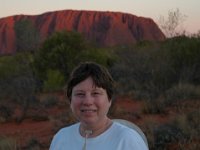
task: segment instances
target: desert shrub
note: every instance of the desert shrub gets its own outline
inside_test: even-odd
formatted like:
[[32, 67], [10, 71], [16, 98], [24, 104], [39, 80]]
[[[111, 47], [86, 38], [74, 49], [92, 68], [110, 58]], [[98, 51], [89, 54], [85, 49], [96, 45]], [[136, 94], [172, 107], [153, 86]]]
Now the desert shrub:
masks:
[[167, 53], [159, 48], [159, 45], [149, 44], [150, 45], [138, 47], [138, 45], [135, 47], [129, 47], [122, 49], [118, 49], [116, 50], [116, 54], [118, 57], [118, 61], [115, 63], [111, 69], [111, 72], [116, 80], [118, 84], [117, 85], [118, 90], [117, 93], [122, 94], [126, 93], [133, 95], [135, 98], [140, 99], [152, 99], [156, 98], [164, 91], [171, 86], [172, 81], [171, 73], [172, 71], [168, 63], [167, 56], [166, 58]]
[[0, 123], [3, 122], [4, 122], [8, 121], [11, 117], [13, 113], [12, 109], [6, 106], [2, 105], [0, 105]]
[[30, 138], [27, 144], [23, 149], [34, 150], [41, 150], [42, 148], [42, 146], [40, 142], [36, 137], [32, 137], [31, 140]]
[[67, 126], [71, 125], [77, 122], [77, 120], [74, 115], [73, 115], [71, 111], [67, 110], [69, 111], [64, 111], [59, 113], [59, 114], [54, 115], [56, 116], [50, 116], [49, 119], [51, 123], [52, 123], [54, 127], [53, 127], [52, 131], [55, 133], [60, 129]]
[[154, 140], [152, 146], [152, 148], [157, 150], [162, 149], [169, 149], [172, 145], [176, 145], [176, 149], [189, 150], [196, 150], [200, 147], [198, 146], [200, 130], [199, 127], [199, 123], [200, 119], [199, 118], [200, 112], [199, 110], [195, 110], [187, 113], [184, 113], [174, 116], [174, 118], [167, 123], [159, 126], [156, 126], [153, 131], [154, 135]]
[[23, 96], [24, 97], [25, 97], [29, 96], [35, 92], [35, 80], [33, 74], [32, 69], [30, 65], [31, 59], [32, 59], [31, 56], [26, 54], [21, 53], [13, 56], [8, 56], [0, 57], [0, 99], [6, 99], [6, 98], [18, 100], [19, 102], [24, 100]]
[[185, 100], [192, 100], [190, 99], [195, 100], [193, 99], [199, 100], [200, 98], [200, 87], [198, 86], [193, 85], [191, 84], [179, 83], [179, 84], [174, 86], [165, 92], [165, 101], [166, 105], [170, 106], [171, 105], [179, 105], [179, 103]]
[[40, 121], [47, 121], [49, 120], [48, 115], [49, 117], [49, 114], [46, 109], [45, 110], [43, 105], [42, 107], [42, 105], [38, 103], [37, 106], [32, 107], [32, 105], [29, 109], [24, 116], [24, 118], [22, 118], [22, 119], [26, 118], [24, 119], [30, 119], [37, 122]]
[[12, 103], [18, 104], [22, 107], [23, 113], [19, 120], [23, 119], [30, 105], [34, 103], [35, 98], [36, 86], [35, 78], [33, 72], [31, 64], [32, 60], [32, 55], [28, 53], [18, 53], [18, 54], [11, 56], [6, 56], [0, 57], [0, 99], [1, 101], [6, 103], [8, 101]]
[[1, 136], [0, 139], [0, 149], [3, 150], [17, 150], [17, 143], [15, 139], [14, 138]]
[[135, 46], [129, 47], [121, 47], [115, 50], [118, 60], [111, 69], [111, 72], [116, 80], [118, 89], [117, 93], [122, 94], [130, 94], [140, 99], [154, 99], [162, 95], [167, 90], [171, 88], [175, 85], [179, 83], [187, 83], [193, 85], [198, 85], [200, 80], [199, 76], [200, 64], [200, 53], [199, 49], [200, 45], [200, 37], [192, 37], [178, 36], [159, 43], [143, 44], [139, 44]]
[[42, 99], [42, 103], [41, 101], [42, 105], [43, 105], [48, 108], [48, 107], [52, 107], [56, 105], [57, 103], [58, 105], [58, 98], [56, 96], [48, 95], [43, 101]]
[[178, 142], [178, 144], [177, 148], [181, 149], [182, 150], [199, 150], [200, 148], [199, 141], [198, 141], [195, 139], [191, 138], [191, 139]]
[[176, 117], [175, 118], [172, 123], [176, 125], [179, 129], [181, 129], [183, 133], [187, 136], [187, 139], [189, 139], [193, 138], [198, 139], [198, 137], [200, 133], [199, 124], [200, 120], [199, 116], [200, 114], [200, 110], [196, 110], [183, 114], [179, 115]]
[[158, 97], [160, 98], [145, 100], [144, 101], [142, 110], [143, 112], [149, 114], [147, 113], [152, 114], [165, 114], [166, 112], [166, 104], [164, 102], [163, 98], [162, 98]]
[[78, 33], [74, 32], [68, 32], [64, 31], [62, 32], [57, 32], [53, 34], [45, 40], [40, 49], [35, 53], [34, 60], [34, 65], [37, 76], [41, 79], [45, 79], [47, 74], [46, 74], [48, 70], [52, 69], [53, 70], [57, 69], [58, 70], [65, 75], [69, 75], [71, 68], [73, 68], [76, 61], [78, 64], [80, 58], [80, 54], [86, 49], [86, 45], [84, 40], [82, 36]]
[[144, 123], [143, 128], [144, 133], [146, 134], [149, 145], [149, 148], [153, 150], [166, 150], [170, 149], [174, 145], [177, 147], [174, 149], [189, 150], [197, 150], [199, 147], [199, 143], [198, 145], [200, 131], [198, 127], [199, 125], [199, 118], [200, 112], [199, 110], [195, 110], [188, 113], [184, 113], [177, 115], [171, 120], [166, 124], [160, 124], [156, 121], [149, 118], [145, 119]]
[[124, 108], [118, 107], [115, 105], [116, 106], [112, 106], [109, 112], [109, 115], [111, 115], [111, 117], [116, 118], [121, 116], [119, 115], [124, 116], [126, 112], [126, 110], [122, 109]]
[[198, 84], [200, 83], [199, 69], [200, 67], [200, 53], [199, 49], [200, 45], [200, 38], [198, 37], [193, 37], [179, 36], [167, 40], [163, 43], [162, 48], [167, 50], [170, 64], [171, 67], [174, 71], [174, 78], [176, 82], [177, 83], [181, 81], [181, 82], [185, 82], [197, 85]]
[[116, 52], [118, 56], [119, 59], [114, 65], [111, 69], [111, 72], [115, 80], [117, 81], [118, 85], [117, 93], [122, 93], [120, 94], [127, 93], [132, 93], [135, 89], [140, 90], [143, 88], [148, 88], [145, 83], [149, 81], [151, 78], [151, 71], [148, 62], [151, 56], [144, 52], [135, 50], [136, 49], [129, 48], [126, 48], [122, 49], [117, 49]]
[[64, 86], [65, 82], [64, 83], [64, 78], [63, 74], [61, 74], [59, 70], [48, 70], [47, 73], [47, 80], [44, 81], [44, 88], [43, 86], [44, 91], [54, 91], [59, 90]]
[[[62, 31], [61, 32], [57, 32], [45, 40], [40, 49], [35, 53], [34, 58], [34, 62], [33, 64], [36, 76], [37, 76], [38, 80], [40, 80], [42, 84], [41, 85], [43, 89], [44, 83], [45, 81], [46, 86], [52, 82], [47, 79], [51, 77], [49, 71], [51, 70], [55, 70], [60, 73], [59, 78], [62, 76], [64, 77], [64, 81], [68, 81], [67, 80], [72, 69], [78, 64], [83, 61], [94, 61], [101, 64], [106, 65], [106, 66], [112, 63], [112, 56], [108, 49], [98, 48], [91, 47], [83, 37], [82, 35], [76, 32], [72, 32]], [[57, 75], [56, 79], [59, 76]], [[50, 87], [53, 88], [57, 88], [55, 87]], [[54, 86], [58, 86], [56, 85], [54, 84]]]
[[149, 147], [149, 149], [153, 149], [154, 147], [155, 139], [154, 135], [154, 131], [159, 125], [159, 123], [154, 120], [150, 118], [148, 118], [144, 120], [144, 124], [142, 128], [145, 135], [146, 135]]
[[180, 138], [178, 142], [177, 140], [177, 147], [178, 149], [187, 150], [196, 150], [200, 148], [198, 143], [200, 139], [199, 138], [200, 131], [199, 126], [200, 119], [199, 118], [200, 112], [199, 110], [195, 110], [190, 112], [177, 115], [171, 123], [172, 124], [178, 128], [180, 129], [184, 136], [183, 137], [185, 138]]
[[155, 139], [154, 144], [154, 149], [159, 150], [166, 150], [169, 144], [176, 143], [181, 139], [185, 137], [184, 136], [181, 130], [175, 126], [171, 124], [163, 124], [165, 125], [161, 125], [154, 130], [154, 135]]
[[200, 118], [199, 119], [200, 114], [200, 110], [198, 109], [196, 110], [195, 110], [187, 114], [187, 119], [190, 126], [193, 130], [192, 129], [193, 133], [192, 131], [193, 134], [191, 135], [193, 135], [197, 138], [198, 138], [200, 134], [200, 130], [199, 126]]

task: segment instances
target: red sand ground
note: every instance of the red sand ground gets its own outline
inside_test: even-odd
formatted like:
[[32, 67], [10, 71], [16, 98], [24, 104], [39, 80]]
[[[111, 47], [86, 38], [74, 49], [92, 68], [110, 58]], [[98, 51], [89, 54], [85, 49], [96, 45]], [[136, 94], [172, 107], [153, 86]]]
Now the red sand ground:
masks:
[[[24, 146], [25, 146], [32, 141], [31, 140], [37, 139], [38, 140], [40, 144], [45, 145], [48, 147], [53, 136], [55, 132], [54, 127], [55, 126], [53, 122], [49, 120], [43, 121], [35, 121], [31, 119], [25, 119], [20, 123], [12, 122], [8, 122], [0, 124], [0, 135], [11, 137], [13, 137], [17, 139], [17, 144], [23, 147]], [[141, 103], [137, 101], [133, 101], [126, 98], [127, 99], [120, 99], [115, 102], [115, 106], [119, 107], [120, 105], [120, 110], [124, 111], [124, 117], [122, 113], [122, 115], [120, 118], [131, 120], [139, 122], [141, 118], [134, 117], [129, 117], [129, 114], [136, 114], [140, 111]], [[64, 109], [56, 108], [58, 106], [55, 106], [55, 107], [48, 110], [48, 116], [50, 117], [60, 113], [61, 115], [61, 111], [64, 111]]]
[[17, 145], [24, 146], [28, 143], [32, 142], [31, 141], [31, 140], [36, 139], [43, 145], [43, 144], [46, 145], [51, 140], [53, 132], [52, 134], [52, 130], [53, 126], [49, 121], [40, 121], [38, 122], [30, 120], [24, 120], [21, 124], [9, 122], [11, 123], [5, 123], [0, 125], [0, 133], [5, 136], [12, 137], [16, 138], [17, 142]]

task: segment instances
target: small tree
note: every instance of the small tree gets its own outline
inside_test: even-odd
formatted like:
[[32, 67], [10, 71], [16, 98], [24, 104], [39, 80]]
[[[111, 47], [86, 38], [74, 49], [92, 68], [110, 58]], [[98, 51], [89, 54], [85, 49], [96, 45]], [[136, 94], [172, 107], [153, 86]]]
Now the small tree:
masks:
[[[103, 49], [99, 49], [91, 47], [85, 40], [83, 36], [80, 33], [71, 31], [70, 32], [66, 31], [60, 31], [62, 32], [57, 32], [53, 34], [45, 40], [40, 49], [35, 53], [34, 58], [34, 66], [36, 75], [43, 85], [44, 84], [45, 84], [43, 88], [48, 85], [51, 91], [54, 88], [60, 88], [57, 86], [62, 85], [63, 81], [59, 79], [60, 84], [55, 85], [52, 81], [50, 84], [50, 78], [54, 78], [55, 80], [59, 75], [59, 78], [64, 75], [64, 83], [67, 80], [72, 69], [78, 64], [83, 61], [94, 61], [102, 64], [105, 65], [112, 63], [112, 59], [113, 59], [109, 52]], [[49, 72], [50, 70], [52, 71], [56, 71], [54, 75], [56, 76], [51, 76], [49, 75], [53, 72]], [[52, 86], [56, 86], [57, 87], [52, 87]]]
[[11, 100], [12, 102], [20, 104], [22, 108], [22, 113], [20, 117], [19, 115], [18, 121], [21, 121], [25, 116], [27, 111], [30, 106], [30, 104], [36, 102], [35, 99], [35, 90], [36, 84], [34, 76], [32, 70], [31, 65], [30, 67], [31, 56], [27, 57], [29, 55], [25, 55], [22, 53], [11, 56], [7, 56], [1, 57], [0, 62], [0, 104], [3, 100], [3, 102], [10, 102], [7, 100]]
[[47, 79], [44, 83], [44, 89], [45, 91], [49, 91], [60, 90], [60, 88], [64, 86], [64, 75], [59, 72], [61, 71], [57, 70], [51, 70], [51, 69], [47, 71]]
[[167, 37], [173, 37], [177, 35], [183, 34], [186, 31], [182, 30], [184, 31], [178, 31], [181, 26], [185, 20], [186, 19], [186, 15], [182, 14], [179, 10], [178, 8], [175, 10], [169, 10], [168, 12], [168, 16], [167, 20], [164, 16], [160, 16], [159, 21], [160, 26], [163, 31]]
[[34, 60], [34, 66], [36, 70], [36, 73], [40, 79], [46, 79], [47, 77], [47, 71], [50, 70], [57, 70], [59, 71], [66, 76], [68, 76], [71, 70], [74, 66], [76, 63], [80, 62], [80, 57], [83, 52], [86, 48], [85, 42], [83, 38], [79, 33], [63, 31], [64, 32], [57, 32], [55, 33], [51, 36], [46, 39], [39, 50], [35, 53]]

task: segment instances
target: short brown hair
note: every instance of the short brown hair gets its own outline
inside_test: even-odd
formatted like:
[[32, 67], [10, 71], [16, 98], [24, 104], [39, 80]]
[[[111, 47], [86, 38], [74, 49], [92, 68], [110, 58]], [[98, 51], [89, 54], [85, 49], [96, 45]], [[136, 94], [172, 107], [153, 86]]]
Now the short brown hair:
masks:
[[114, 82], [112, 77], [106, 68], [102, 66], [99, 64], [92, 62], [83, 62], [85, 63], [80, 63], [72, 72], [69, 80], [67, 84], [67, 96], [71, 102], [71, 100], [72, 90], [74, 86], [75, 86], [81, 82], [89, 77], [91, 77], [92, 78], [95, 85], [95, 86], [100, 87], [106, 90], [109, 100], [111, 100], [113, 95], [114, 86]]

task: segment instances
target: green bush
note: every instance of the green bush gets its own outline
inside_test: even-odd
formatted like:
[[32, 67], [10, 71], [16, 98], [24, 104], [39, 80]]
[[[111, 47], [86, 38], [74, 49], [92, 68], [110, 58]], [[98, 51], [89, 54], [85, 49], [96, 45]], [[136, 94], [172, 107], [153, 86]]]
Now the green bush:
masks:
[[171, 67], [174, 71], [175, 74], [174, 77], [175, 78], [177, 83], [181, 81], [182, 82], [189, 82], [193, 84], [200, 84], [200, 75], [199, 77], [200, 71], [200, 49], [199, 51], [200, 43], [200, 38], [198, 37], [193, 37], [179, 36], [167, 40], [163, 43], [162, 48], [167, 50], [168, 51], [168, 55], [170, 62], [169, 62]]
[[33, 63], [36, 73], [36, 74], [39, 78], [40, 79], [45, 80], [47, 77], [47, 71], [50, 70], [58, 70], [66, 77], [68, 77], [71, 70], [74, 66], [76, 64], [80, 61], [80, 57], [83, 51], [85, 51], [86, 47], [86, 46], [85, 42], [83, 38], [79, 33], [63, 31], [64, 32], [57, 32], [53, 34], [45, 40], [41, 47], [35, 54], [34, 59], [34, 63]]
[[8, 121], [11, 117], [13, 113], [13, 110], [12, 112], [11, 108], [8, 107], [3, 105], [0, 105], [0, 123]]
[[[56, 85], [55, 80], [60, 80], [58, 84], [62, 84], [63, 81], [61, 81], [63, 77], [65, 82], [67, 81], [70, 74], [72, 70], [75, 66], [81, 62], [86, 61], [94, 61], [103, 65], [107, 66], [111, 64], [113, 60], [111, 51], [101, 48], [95, 48], [90, 46], [85, 40], [82, 36], [82, 35], [76, 32], [70, 32], [64, 31], [60, 32], [57, 32], [45, 40], [40, 49], [35, 53], [34, 58], [34, 62], [33, 64], [35, 73], [37, 77], [42, 83], [42, 88], [48, 88], [53, 90], [59, 87], [56, 87], [61, 85]], [[50, 81], [50, 78], [54, 78], [53, 81]], [[53, 75], [50, 74], [53, 72]]]
[[42, 104], [46, 107], [52, 107], [56, 105], [57, 103], [58, 105], [58, 99], [59, 101], [58, 97], [50, 95], [48, 95], [43, 101], [42, 99]]
[[117, 49], [116, 52], [116, 56], [117, 54], [119, 60], [115, 63], [111, 69], [111, 72], [113, 76], [118, 83], [118, 89], [117, 93], [130, 93], [137, 98], [144, 99], [153, 99], [158, 97], [164, 90], [170, 86], [171, 79], [170, 68], [167, 62], [166, 58], [164, 54], [157, 46], [158, 45], [151, 45], [143, 47], [129, 47], [122, 49]]
[[200, 45], [200, 37], [189, 37], [181, 36], [179, 37], [171, 38], [163, 42], [157, 43], [139, 44], [135, 46], [129, 47], [122, 47], [116, 48], [115, 52], [118, 58], [118, 60], [111, 69], [112, 74], [117, 82], [117, 93], [122, 94], [130, 94], [136, 98], [143, 99], [156, 99], [161, 96], [175, 85], [179, 83], [187, 83], [193, 85], [200, 85], [200, 75], [200, 53], [199, 49]]
[[179, 83], [179, 84], [174, 86], [165, 92], [165, 101], [166, 105], [170, 106], [171, 105], [179, 105], [179, 103], [185, 100], [196, 100], [194, 99], [199, 100], [200, 98], [200, 87], [198, 86], [197, 86], [190, 84]]
[[33, 137], [30, 139], [29, 140], [27, 144], [24, 148], [24, 149], [33, 150], [38, 150], [42, 149], [42, 145], [38, 139], [34, 137]]
[[22, 53], [11, 56], [6, 56], [0, 57], [0, 100], [7, 99], [19, 100], [19, 102], [23, 100], [23, 97], [32, 96], [32, 95], [35, 91], [35, 88], [36, 84], [32, 69], [30, 64], [31, 62], [32, 56], [25, 54]]
[[156, 98], [158, 99], [144, 100], [142, 111], [147, 114], [166, 114], [166, 104], [165, 104], [163, 99], [161, 98]]
[[55, 70], [48, 70], [47, 73], [47, 80], [44, 81], [44, 91], [52, 91], [61, 90], [63, 87], [65, 83], [64, 80], [65, 82], [64, 77], [64, 75], [59, 72], [61, 71]]
[[185, 136], [186, 134], [187, 140], [188, 140], [192, 138], [197, 139], [198, 139], [200, 133], [199, 124], [200, 120], [199, 116], [200, 114], [200, 110], [193, 110], [193, 111], [181, 114], [174, 118], [173, 122], [171, 122], [175, 125], [180, 129], [181, 129], [184, 134]]
[[155, 139], [154, 144], [154, 149], [157, 150], [167, 150], [168, 145], [174, 143], [172, 144], [176, 144], [180, 139], [184, 139], [184, 135], [180, 129], [175, 126], [171, 124], [164, 124], [166, 125], [161, 125], [154, 130], [154, 135]]
[[[179, 114], [173, 117], [174, 118], [167, 123], [168, 124], [163, 124], [159, 126], [155, 126], [151, 131], [153, 130], [153, 137], [151, 136], [150, 142], [151, 149], [160, 150], [167, 149], [171, 148], [172, 145], [176, 145], [176, 149], [187, 150], [197, 150], [199, 147], [199, 143], [198, 145], [200, 131], [199, 127], [199, 123], [200, 119], [199, 118], [200, 112], [199, 110], [196, 110], [186, 113]], [[147, 138], [149, 134], [152, 135], [152, 133], [147, 133]]]

